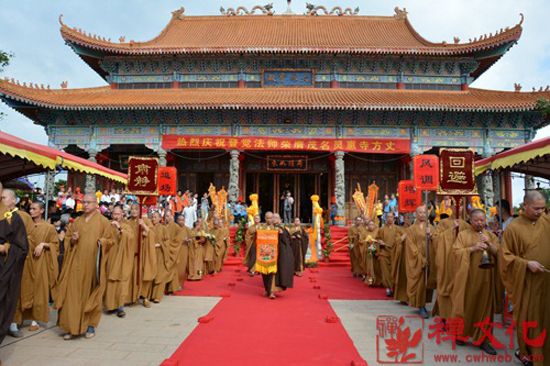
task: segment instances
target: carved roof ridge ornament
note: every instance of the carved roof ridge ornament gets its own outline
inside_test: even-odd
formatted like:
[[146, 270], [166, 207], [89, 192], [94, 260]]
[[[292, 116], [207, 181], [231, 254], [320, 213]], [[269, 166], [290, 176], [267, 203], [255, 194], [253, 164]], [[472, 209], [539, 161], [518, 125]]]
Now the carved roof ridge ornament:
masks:
[[273, 3], [269, 3], [263, 6], [255, 5], [249, 12], [246, 7], [242, 6], [237, 7], [236, 9], [232, 8], [228, 8], [226, 12], [224, 6], [220, 7], [220, 13], [227, 16], [246, 15], [255, 15], [256, 11], [259, 11], [261, 14], [270, 16], [274, 14], [273, 7]]
[[[321, 15], [336, 15], [340, 16], [347, 15], [357, 15], [360, 9], [357, 6], [354, 11], [350, 8], [343, 9], [339, 6], [334, 7], [330, 12], [323, 6], [317, 6], [311, 3], [306, 3], [306, 8], [307, 10], [305, 14], [306, 15], [316, 16]], [[324, 14], [318, 14], [321, 10]]]
[[469, 42], [470, 43], [475, 43], [485, 41], [489, 39], [497, 37], [510, 32], [515, 32], [519, 27], [520, 31], [525, 18], [523, 14], [524, 13], [520, 13], [520, 22], [515, 26], [511, 28], [509, 27], [497, 29], [493, 36], [493, 33], [489, 33], [489, 35], [485, 34], [481, 35], [478, 39], [476, 36], [473, 40], [470, 37]]
[[403, 10], [399, 9], [400, 8], [396, 6], [395, 9], [394, 9], [396, 14], [394, 15], [395, 19], [399, 20], [403, 20], [407, 19], [408, 11], [404, 7]]
[[111, 38], [106, 39], [106, 37], [102, 37], [97, 35], [90, 32], [88, 34], [80, 28], [74, 27], [72, 29], [64, 23], [62, 19], [64, 15], [60, 13], [59, 18], [59, 22], [61, 26], [61, 29], [69, 33], [73, 32], [93, 40], [97, 41], [101, 41], [107, 43], [111, 43]]
[[183, 19], [185, 11], [185, 9], [186, 8], [182, 7], [181, 8], [177, 10], [172, 12], [172, 18]]
[[29, 83], [28, 87], [25, 81], [21, 85], [20, 81], [13, 78], [10, 79], [10, 78], [6, 76], [2, 79], [4, 80], [0, 80], [0, 84], [2, 83], [6, 83], [16, 87], [26, 88], [35, 89], [50, 90], [50, 85], [48, 84], [45, 88], [44, 84], [41, 84], [29, 82]]

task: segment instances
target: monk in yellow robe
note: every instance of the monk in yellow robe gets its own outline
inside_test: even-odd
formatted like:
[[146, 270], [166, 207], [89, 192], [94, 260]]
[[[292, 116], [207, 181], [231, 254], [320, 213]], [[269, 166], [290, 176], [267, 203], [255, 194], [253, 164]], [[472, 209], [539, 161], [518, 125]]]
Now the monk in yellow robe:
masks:
[[87, 339], [95, 336], [95, 329], [98, 325], [101, 317], [102, 299], [107, 280], [105, 272], [105, 258], [112, 244], [110, 222], [98, 211], [96, 197], [92, 194], [86, 194], [82, 201], [84, 214], [76, 219], [67, 232], [64, 245], [65, 249], [63, 268], [58, 281], [54, 289], [56, 296], [54, 308], [59, 310], [57, 326], [62, 330], [68, 332], [63, 338], [69, 340], [84, 333]]
[[47, 223], [43, 220], [44, 206], [43, 202], [35, 202], [31, 204], [30, 213], [35, 226], [26, 259], [21, 284], [21, 289], [19, 301], [16, 310], [13, 323], [20, 323], [24, 320], [33, 320], [28, 331], [35, 331], [39, 329], [38, 321], [40, 322], [47, 323], [49, 318], [49, 308], [50, 292], [57, 280], [58, 274], [58, 262], [57, 258], [59, 242], [57, 233], [53, 225]]
[[256, 250], [256, 232], [258, 227], [261, 223], [261, 219], [259, 215], [254, 215], [254, 225], [249, 225], [246, 231], [245, 236], [246, 252], [242, 263], [247, 266], [247, 270], [252, 278], [255, 274]]
[[208, 232], [215, 238], [213, 240], [215, 244], [214, 248], [214, 272], [222, 272], [223, 263], [227, 254], [228, 250], [229, 242], [229, 238], [227, 230], [223, 226], [222, 221], [218, 219], [214, 221], [214, 228]]
[[439, 316], [443, 319], [447, 319], [451, 317], [451, 295], [453, 284], [455, 279], [454, 272], [453, 247], [457, 234], [457, 227], [459, 232], [469, 229], [470, 225], [463, 220], [456, 219], [449, 217], [445, 214], [441, 219], [436, 229], [433, 241], [436, 253], [437, 281], [436, 302], [432, 311], [432, 316]]
[[155, 303], [159, 303], [164, 293], [169, 279], [170, 271], [177, 258], [178, 247], [176, 242], [171, 241], [166, 227], [161, 222], [161, 214], [155, 211], [152, 215], [152, 222], [154, 226], [155, 240], [156, 239], [155, 248], [157, 263], [157, 270], [152, 289], [149, 298]]
[[168, 234], [169, 239], [176, 250], [176, 257], [174, 262], [169, 271], [168, 277], [167, 290], [168, 293], [173, 293], [179, 290], [180, 284], [178, 273], [178, 268], [180, 260], [183, 244], [181, 241], [178, 241], [178, 237], [180, 233], [181, 229], [176, 222], [175, 223], [173, 214], [171, 210], [166, 210], [164, 215], [165, 223]]
[[[28, 283], [29, 279], [33, 277], [31, 273], [31, 268], [28, 263], [32, 260], [33, 253], [35, 246], [33, 242], [33, 235], [35, 228], [35, 224], [30, 215], [23, 211], [16, 208], [16, 195], [14, 191], [10, 189], [2, 189], [2, 201], [4, 204], [4, 211], [7, 212], [9, 211], [14, 212], [16, 211], [21, 218], [24, 224], [28, 241], [28, 250], [25, 261], [22, 280], [28, 282], [24, 289], [20, 288], [28, 293], [23, 295], [23, 299], [20, 292], [17, 306], [15, 316], [19, 318], [21, 317], [21, 312], [29, 306], [29, 297], [32, 304], [32, 295], [29, 296], [28, 292], [32, 290], [32, 284]], [[13, 337], [19, 338], [23, 336], [23, 333], [18, 329], [17, 322], [12, 322], [8, 334]], [[9, 243], [4, 244], [9, 256]], [[22, 302], [26, 302], [26, 304], [22, 306]]]
[[359, 230], [360, 227], [362, 227], [362, 217], [358, 216], [355, 220], [355, 225], [351, 226], [348, 232], [348, 242], [350, 259], [351, 269], [353, 277], [360, 275], [362, 271], [361, 265], [357, 256], [357, 252], [358, 248], [356, 249]]
[[177, 220], [177, 224], [180, 228], [176, 241], [182, 245], [180, 253], [178, 257], [177, 271], [180, 288], [183, 288], [183, 285], [188, 276], [189, 270], [189, 255], [191, 235], [192, 230], [188, 228], [185, 224], [185, 215], [178, 215]]
[[[431, 302], [436, 283], [435, 251], [432, 240], [434, 229], [427, 221], [427, 210], [425, 206], [421, 206], [416, 209], [416, 223], [407, 229], [405, 242], [407, 275], [407, 291], [410, 307], [419, 309], [420, 316], [427, 318], [429, 317], [425, 306], [427, 302]], [[429, 248], [428, 258], [426, 255], [426, 242], [428, 237], [429, 243]], [[426, 271], [428, 271], [428, 280], [426, 284]]]
[[406, 227], [400, 227], [402, 234], [396, 237], [392, 252], [392, 260], [391, 275], [394, 287], [394, 300], [400, 301], [403, 304], [408, 304], [407, 283], [406, 260], [405, 240], [406, 236]]
[[[147, 308], [151, 306], [148, 296], [152, 288], [153, 281], [156, 275], [157, 267], [155, 248], [155, 240], [153, 226], [152, 222], [146, 218], [139, 218], [139, 204], [132, 204], [130, 212], [130, 218], [122, 222], [129, 225], [133, 232], [135, 253], [132, 276], [129, 282], [129, 302], [133, 303], [137, 302], [139, 298], [143, 298], [143, 306]], [[141, 247], [139, 269], [138, 266], [138, 239], [141, 226]], [[138, 279], [138, 272], [139, 274], [139, 282]]]
[[379, 286], [381, 282], [380, 268], [378, 259], [379, 247], [377, 240], [378, 229], [374, 220], [369, 220], [367, 224], [367, 230], [361, 232], [358, 241], [363, 245], [363, 265], [366, 275], [364, 282], [370, 286]]
[[109, 252], [107, 259], [107, 281], [104, 299], [105, 310], [109, 313], [116, 313], [118, 317], [122, 318], [126, 315], [123, 309], [124, 304], [129, 303], [129, 282], [132, 274], [135, 252], [133, 231], [128, 224], [123, 223], [123, 209], [119, 206], [115, 206], [112, 213], [111, 230], [111, 237], [113, 242], [113, 246]]
[[392, 258], [393, 248], [397, 239], [403, 234], [403, 230], [399, 226], [395, 225], [395, 214], [392, 212], [387, 212], [385, 223], [378, 231], [377, 239], [380, 250], [378, 255], [382, 278], [381, 279], [382, 284], [386, 289], [387, 296], [389, 297], [393, 296], [392, 264], [393, 260]]
[[[550, 301], [550, 244], [550, 219], [549, 215], [543, 216], [546, 204], [544, 196], [537, 191], [529, 191], [524, 198], [524, 212], [510, 223], [504, 232], [502, 243], [501, 258], [502, 262], [501, 271], [501, 276], [509, 296], [512, 302], [514, 319], [518, 324], [516, 329], [519, 348], [516, 352], [516, 356], [524, 360], [531, 357], [535, 366], [546, 366], [550, 360], [550, 342], [548, 338], [550, 329], [550, 315], [548, 308]], [[546, 339], [542, 345], [533, 344], [529, 345], [524, 339], [533, 340], [540, 336], [543, 331], [546, 331]], [[526, 335], [521, 325], [525, 322], [536, 322], [535, 326], [529, 328]]]
[[188, 280], [194, 281], [202, 279], [206, 273], [206, 265], [204, 256], [205, 250], [203, 247], [211, 244], [207, 242], [205, 233], [201, 227], [201, 223], [197, 220], [194, 224], [194, 228], [190, 230], [189, 254], [189, 264]]
[[[496, 283], [495, 278], [498, 274], [496, 267], [490, 268], [479, 268], [484, 250], [491, 257], [494, 265], [497, 260], [499, 246], [497, 236], [485, 230], [486, 222], [486, 216], [484, 211], [476, 209], [471, 212], [471, 227], [461, 231], [458, 235], [453, 245], [454, 273], [454, 284], [451, 295], [452, 310], [451, 319], [460, 318], [464, 320], [464, 327], [462, 337], [472, 337], [472, 341], [485, 352], [491, 355], [496, 355], [496, 351], [486, 338], [482, 343], [484, 332], [482, 328], [473, 326], [488, 318], [491, 323], [496, 309]], [[457, 340], [457, 344], [464, 345], [464, 340]]]

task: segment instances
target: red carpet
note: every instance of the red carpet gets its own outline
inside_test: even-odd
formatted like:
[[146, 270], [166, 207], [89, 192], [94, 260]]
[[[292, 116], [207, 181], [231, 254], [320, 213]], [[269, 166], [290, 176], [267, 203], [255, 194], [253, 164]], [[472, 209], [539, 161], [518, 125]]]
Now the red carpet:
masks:
[[[344, 328], [327, 300], [322, 298], [325, 283], [329, 292], [335, 291], [330, 283], [336, 276], [321, 275], [321, 272], [332, 272], [329, 268], [319, 269], [317, 273], [305, 272], [303, 278], [295, 278], [295, 287], [284, 292], [275, 301], [262, 297], [263, 287], [260, 276], [250, 277], [244, 272], [235, 272], [235, 268], [230, 268], [221, 274], [196, 283], [186, 282], [182, 296], [204, 296], [209, 290], [213, 296], [219, 296], [221, 291], [231, 295], [220, 301], [216, 307], [206, 316], [202, 318], [198, 326], [177, 350], [172, 357], [164, 362], [164, 366], [200, 365], [205, 366], [213, 365], [268, 366], [274, 365], [297, 366], [305, 365], [348, 366], [365, 366], [366, 362], [361, 358]], [[341, 281], [367, 293], [372, 293], [372, 289], [361, 287], [361, 281], [352, 279], [348, 272], [347, 279], [339, 277]], [[310, 282], [319, 278], [319, 282]], [[318, 285], [322, 289], [315, 289]]]

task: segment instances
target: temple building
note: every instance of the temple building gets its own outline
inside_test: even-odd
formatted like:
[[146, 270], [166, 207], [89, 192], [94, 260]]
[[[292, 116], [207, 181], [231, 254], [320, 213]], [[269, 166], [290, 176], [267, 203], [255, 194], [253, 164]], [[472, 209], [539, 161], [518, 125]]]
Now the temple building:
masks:
[[[409, 179], [411, 155], [438, 152], [439, 147], [471, 147], [481, 158], [529, 142], [548, 121], [538, 110], [538, 100], [550, 98], [549, 89], [522, 93], [518, 84], [514, 92], [478, 89], [469, 86], [516, 44], [522, 35], [523, 15], [519, 24], [465, 42], [456, 37], [450, 42], [432, 43], [418, 34], [408, 20], [407, 11], [396, 8], [392, 16], [358, 16], [358, 9], [327, 9], [308, 4], [299, 15], [290, 9], [278, 15], [271, 6], [229, 9], [216, 16], [188, 16], [183, 8], [173, 12], [169, 23], [154, 40], [142, 42], [121, 37], [114, 41], [65, 24], [60, 16], [62, 38], [82, 60], [106, 81], [106, 86], [71, 90], [65, 81], [59, 90], [7, 79], [0, 84], [0, 99], [46, 129], [50, 146], [85, 157], [116, 170], [125, 171], [129, 155], [158, 156], [162, 165], [178, 167], [179, 188], [205, 193], [210, 182], [228, 189], [230, 201], [259, 192], [262, 212], [282, 209], [281, 194], [288, 189], [296, 199], [295, 214], [311, 221], [311, 194], [319, 194], [321, 207], [328, 208], [334, 199], [340, 217], [354, 215], [351, 197], [358, 182], [364, 189], [374, 181], [380, 188], [380, 195], [396, 193], [398, 180]], [[104, 182], [74, 175], [71, 184], [99, 190]], [[505, 176], [503, 197], [511, 197], [511, 184]], [[490, 174], [479, 181], [486, 186], [493, 184]]]

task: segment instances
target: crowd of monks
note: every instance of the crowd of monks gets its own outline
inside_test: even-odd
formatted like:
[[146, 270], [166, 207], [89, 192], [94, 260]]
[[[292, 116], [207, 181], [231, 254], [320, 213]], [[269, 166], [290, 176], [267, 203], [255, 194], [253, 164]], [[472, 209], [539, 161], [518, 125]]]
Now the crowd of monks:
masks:
[[7, 236], [19, 222], [18, 231], [24, 233], [24, 240], [19, 240], [18, 245], [0, 232], [0, 283], [7, 286], [0, 286], [0, 343], [7, 333], [14, 337], [23, 337], [19, 327], [25, 321], [30, 321], [29, 331], [37, 331], [42, 323], [48, 323], [50, 314], [50, 301], [58, 312], [57, 326], [65, 332], [64, 339], [69, 340], [82, 335], [87, 339], [93, 338], [103, 312], [125, 317], [124, 306], [139, 304], [149, 308], [152, 302], [159, 303], [165, 294], [170, 294], [181, 290], [185, 280], [195, 281], [221, 271], [229, 250], [229, 225], [214, 212], [206, 222], [199, 217], [192, 228], [185, 227], [185, 218], [180, 214], [174, 222], [174, 215], [168, 210], [163, 217], [156, 211], [149, 218], [139, 218], [139, 205], [133, 204], [127, 220], [121, 207], [115, 206], [109, 221], [98, 209], [96, 195], [88, 194], [82, 198], [83, 213], [69, 225], [63, 244], [65, 249], [62, 265], [58, 265], [59, 238], [54, 226], [44, 221], [44, 205], [41, 201], [32, 203], [29, 214], [16, 208], [16, 195], [12, 190], [4, 189], [0, 206], [0, 231], [6, 226]]
[[415, 214], [416, 220], [412, 225], [396, 226], [394, 213], [389, 212], [380, 228], [376, 218], [372, 219], [364, 215], [357, 217], [348, 234], [352, 275], [362, 279], [370, 286], [383, 286], [388, 296], [419, 311], [419, 315], [425, 318], [429, 317], [426, 304], [432, 302], [436, 293], [432, 315], [438, 317], [449, 330], [452, 324], [460, 324], [456, 343], [463, 346], [468, 340], [493, 356], [496, 352], [480, 323], [486, 320], [492, 323], [494, 314], [502, 313], [506, 294], [513, 307], [513, 315], [516, 322], [517, 340], [519, 347], [515, 356], [526, 365], [550, 365], [550, 340], [538, 345], [525, 340], [534, 339], [550, 329], [550, 312], [547, 307], [550, 301], [550, 216], [545, 214], [546, 200], [539, 191], [530, 191], [525, 196], [523, 205], [524, 211], [508, 225], [499, 238], [487, 227], [485, 210], [475, 209], [470, 212], [468, 222], [464, 219], [444, 216], [435, 227], [429, 223], [425, 206], [418, 207]]
[[[30, 320], [29, 330], [34, 331], [49, 320], [51, 300], [58, 311], [57, 326], [65, 332], [64, 339], [69, 340], [82, 335], [93, 338], [103, 311], [125, 317], [124, 306], [140, 303], [148, 308], [161, 301], [163, 295], [179, 291], [186, 280], [195, 281], [221, 271], [229, 249], [229, 219], [217, 216], [215, 209], [206, 222], [198, 218], [191, 229], [185, 225], [185, 216], [179, 215], [174, 222], [174, 215], [168, 210], [163, 217], [155, 212], [149, 218], [140, 218], [138, 204], [133, 205], [126, 220], [122, 207], [115, 207], [110, 221], [99, 212], [95, 195], [87, 193], [82, 200], [83, 214], [70, 225], [65, 237], [63, 264], [58, 266], [59, 241], [55, 228], [43, 220], [44, 206], [40, 201], [32, 203], [29, 214], [17, 210], [15, 192], [4, 189], [0, 206], [0, 343], [7, 333], [15, 337], [23, 336], [17, 325]], [[550, 217], [545, 214], [546, 200], [538, 191], [530, 191], [524, 198], [523, 213], [509, 224], [500, 238], [487, 229], [485, 212], [478, 209], [471, 210], [468, 220], [445, 217], [434, 228], [427, 219], [426, 206], [417, 208], [414, 225], [396, 226], [394, 213], [387, 213], [383, 224], [366, 216], [358, 216], [348, 233], [352, 275], [362, 279], [370, 286], [383, 286], [388, 296], [419, 311], [420, 316], [429, 318], [426, 306], [436, 294], [432, 315], [440, 317], [445, 325], [462, 320], [457, 344], [462, 345], [469, 339], [490, 355], [496, 353], [480, 324], [502, 311], [505, 293], [513, 306], [513, 315], [516, 322], [518, 349], [515, 355], [526, 365], [544, 365], [541, 354], [550, 359], [550, 342], [530, 343], [550, 327], [550, 245]], [[275, 299], [277, 292], [293, 287], [293, 277], [302, 275], [309, 239], [298, 218], [291, 227], [282, 226], [280, 215], [268, 212], [263, 223], [257, 215], [245, 233], [246, 253], [243, 263], [253, 277], [258, 272], [256, 246], [257, 234], [263, 230], [277, 232], [277, 271], [261, 272], [266, 298]]]

